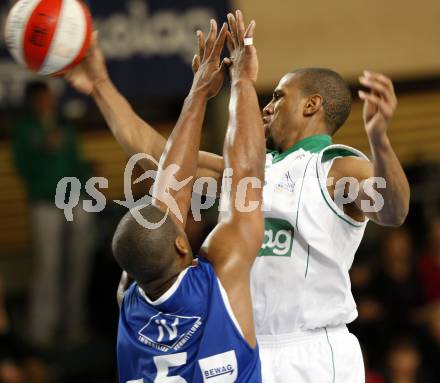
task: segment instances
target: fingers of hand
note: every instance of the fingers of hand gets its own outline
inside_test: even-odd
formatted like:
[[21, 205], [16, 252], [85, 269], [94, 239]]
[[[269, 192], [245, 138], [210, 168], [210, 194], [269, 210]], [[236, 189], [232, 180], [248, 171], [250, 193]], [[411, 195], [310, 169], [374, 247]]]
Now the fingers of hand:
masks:
[[92, 34], [92, 36], [89, 49], [87, 53], [87, 57], [91, 56], [96, 50], [98, 46], [98, 32], [96, 29]]
[[[255, 21], [252, 20], [248, 26], [245, 33], [244, 38], [245, 39], [249, 39], [253, 40], [254, 32], [256, 24]], [[252, 42], [251, 44], [246, 44], [245, 47], [246, 51], [249, 53], [254, 51], [255, 53], [255, 47]]]
[[396, 98], [393, 84], [391, 80], [391, 79], [384, 75], [379, 73], [368, 71], [364, 71], [362, 76], [368, 79], [373, 80], [382, 84], [388, 91], [392, 98]]
[[231, 34], [230, 31], [227, 31], [226, 34], [226, 43], [229, 51], [232, 55], [232, 53], [234, 50], [234, 42]]
[[373, 78], [362, 76], [359, 79], [360, 83], [364, 86], [371, 89], [371, 91], [388, 101], [392, 98], [392, 95], [390, 95], [389, 90], [380, 82]]
[[211, 55], [211, 59], [216, 61], [219, 62], [221, 53], [225, 42], [227, 29], [227, 24], [223, 23], [222, 27], [216, 41], [215, 41], [213, 49]]
[[368, 102], [376, 106], [380, 111], [386, 118], [391, 118], [393, 113], [393, 108], [383, 99], [379, 96], [375, 94], [371, 93], [367, 93], [363, 91], [359, 91], [358, 93], [360, 98], [364, 101]]
[[202, 31], [198, 30], [197, 32], [198, 46], [198, 55], [200, 59], [204, 57], [205, 45], [205, 37]]
[[232, 63], [231, 59], [226, 57], [226, 58], [223, 59], [220, 66], [220, 71], [224, 71], [229, 68], [230, 65], [232, 65]]
[[244, 46], [245, 28], [244, 20], [242, 12], [239, 10], [236, 11], [237, 31], [237, 37], [240, 48]]
[[395, 109], [397, 105], [397, 99], [393, 88], [392, 83], [388, 83], [384, 81], [381, 81], [378, 77], [372, 76], [366, 76], [364, 75], [359, 78], [360, 83], [365, 86], [370, 88], [373, 92], [377, 94], [387, 102], [391, 108]]
[[194, 75], [197, 72], [200, 66], [200, 57], [199, 55], [195, 55], [192, 62], [192, 68]]
[[234, 48], [239, 46], [237, 34], [237, 25], [236, 20], [233, 14], [229, 13], [227, 16], [229, 26], [229, 30], [231, 35], [233, 44], [234, 44]]
[[245, 33], [244, 37], [247, 38], [253, 38], [254, 36], [254, 32], [256, 25], [256, 23], [253, 19], [248, 26]]
[[212, 51], [217, 34], [217, 24], [215, 20], [211, 18], [210, 25], [210, 31], [206, 40], [205, 46], [205, 50], [204, 54], [203, 59], [204, 60], [210, 56]]

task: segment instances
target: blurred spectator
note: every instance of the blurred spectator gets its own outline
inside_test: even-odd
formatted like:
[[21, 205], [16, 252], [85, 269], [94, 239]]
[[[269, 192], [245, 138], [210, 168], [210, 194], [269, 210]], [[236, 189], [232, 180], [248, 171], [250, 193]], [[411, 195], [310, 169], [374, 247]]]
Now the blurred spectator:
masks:
[[425, 302], [431, 302], [436, 300], [440, 300], [440, 217], [439, 217], [433, 221], [430, 226], [428, 244], [418, 263], [418, 270], [422, 286]]
[[385, 379], [384, 378], [379, 372], [372, 368], [371, 368], [368, 357], [364, 349], [363, 351], [365, 370], [365, 383], [385, 383]]
[[46, 369], [41, 361], [27, 353], [25, 349], [16, 338], [11, 331], [5, 305], [3, 287], [0, 279], [0, 382], [5, 383], [22, 383], [26, 382], [37, 383], [42, 383], [46, 381]]
[[430, 311], [429, 309], [427, 332], [425, 337], [424, 350], [425, 359], [426, 365], [433, 377], [433, 382], [440, 382], [440, 303], [434, 305]]
[[[46, 83], [36, 82], [27, 85], [26, 94], [29, 105], [29, 110], [16, 125], [13, 146], [16, 165], [26, 187], [30, 203], [31, 223], [35, 254], [34, 263], [34, 276], [31, 287], [30, 318], [30, 337], [36, 346], [49, 346], [60, 329], [60, 324], [64, 323], [64, 330], [71, 340], [81, 340], [85, 331], [84, 315], [85, 309], [85, 292], [91, 266], [91, 255], [93, 239], [91, 235], [92, 216], [83, 211], [80, 205], [75, 209], [73, 222], [67, 223], [62, 211], [55, 206], [54, 199], [57, 184], [62, 177], [77, 177], [83, 186], [89, 175], [89, 167], [80, 156], [75, 131], [70, 124], [58, 117], [56, 97]], [[63, 279], [63, 270], [67, 271]]]
[[384, 309], [381, 302], [375, 296], [373, 286], [374, 273], [371, 267], [365, 262], [358, 262], [352, 266], [350, 272], [353, 296], [354, 296], [357, 304], [358, 313], [358, 317], [356, 321], [350, 325], [350, 329], [358, 338], [368, 356], [369, 364], [374, 367], [380, 366], [382, 360], [381, 353], [386, 345], [384, 342], [386, 338], [384, 336], [386, 330], [384, 320]]
[[385, 237], [383, 244], [382, 254], [383, 260], [382, 268], [373, 282], [373, 294], [376, 300], [380, 303], [386, 326], [384, 330], [389, 339], [401, 334], [415, 329], [413, 322], [413, 316], [416, 309], [421, 303], [421, 295], [418, 278], [415, 271], [411, 238], [409, 232], [402, 228], [391, 230]]
[[386, 383], [432, 383], [436, 382], [429, 377], [423, 369], [421, 363], [422, 359], [420, 351], [412, 340], [402, 338], [394, 343], [389, 350], [387, 360], [386, 379]]

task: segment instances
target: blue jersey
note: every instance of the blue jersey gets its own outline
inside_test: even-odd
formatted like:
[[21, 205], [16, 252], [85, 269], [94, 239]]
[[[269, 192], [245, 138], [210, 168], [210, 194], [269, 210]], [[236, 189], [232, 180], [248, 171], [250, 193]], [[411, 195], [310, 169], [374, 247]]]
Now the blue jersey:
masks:
[[250, 383], [261, 383], [261, 371], [258, 348], [252, 349], [244, 338], [230, 308], [225, 292], [222, 288], [211, 264], [200, 258], [198, 265], [190, 267], [182, 272], [174, 284], [161, 298], [152, 302], [135, 283], [126, 291], [121, 308], [118, 332], [117, 349], [119, 377], [120, 383], [227, 383], [231, 382]]

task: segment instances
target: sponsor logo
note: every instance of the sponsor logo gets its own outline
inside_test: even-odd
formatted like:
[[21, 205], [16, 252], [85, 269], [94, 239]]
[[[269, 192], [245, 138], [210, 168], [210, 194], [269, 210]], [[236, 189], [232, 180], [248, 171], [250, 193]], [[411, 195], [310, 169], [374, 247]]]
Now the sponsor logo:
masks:
[[275, 191], [278, 192], [285, 191], [293, 193], [294, 191], [295, 186], [296, 182], [293, 179], [290, 173], [290, 170], [283, 175], [283, 176], [280, 182], [278, 182], [275, 188]]
[[258, 256], [279, 256], [290, 257], [292, 252], [294, 233], [294, 229], [289, 222], [281, 219], [269, 218], [265, 218], [265, 224], [264, 239], [263, 244], [259, 252]]
[[149, 319], [147, 324], [138, 332], [139, 336], [138, 340], [142, 343], [148, 346], [167, 353], [171, 349], [175, 351], [179, 350], [186, 342], [188, 342], [201, 326], [202, 322], [200, 317], [187, 317], [161, 313], [158, 313]]
[[230, 351], [202, 359], [199, 360], [199, 364], [202, 374], [203, 378], [203, 382], [218, 383], [232, 383], [236, 381], [238, 373], [238, 365], [236, 356], [235, 351]]

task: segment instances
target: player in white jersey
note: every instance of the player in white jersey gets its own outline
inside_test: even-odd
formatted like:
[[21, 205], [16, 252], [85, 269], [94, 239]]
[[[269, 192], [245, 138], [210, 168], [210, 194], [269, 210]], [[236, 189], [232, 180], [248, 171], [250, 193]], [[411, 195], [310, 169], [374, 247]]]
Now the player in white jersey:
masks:
[[387, 127], [397, 103], [391, 81], [383, 75], [367, 72], [360, 78], [361, 84], [371, 89], [369, 93], [360, 91], [359, 95], [364, 101], [364, 120], [372, 154], [372, 163], [360, 152], [344, 145], [332, 145], [331, 137], [343, 124], [350, 113], [351, 97], [349, 88], [338, 74], [328, 69], [308, 68], [292, 72], [283, 77], [274, 92], [273, 99], [263, 110], [263, 120], [272, 145], [277, 150], [266, 155], [266, 183], [263, 196], [266, 217], [265, 240], [252, 272], [254, 312], [257, 333], [260, 345], [264, 382], [364, 382], [365, 378], [361, 349], [357, 340], [345, 327], [357, 317], [356, 305], [351, 294], [349, 271], [369, 218], [379, 224], [397, 226], [403, 223], [408, 211], [409, 199], [409, 184], [387, 137]]
[[[364, 102], [364, 121], [372, 155], [372, 162], [355, 149], [331, 144], [331, 137], [344, 123], [350, 112], [351, 98], [349, 89], [340, 76], [327, 69], [303, 69], [285, 75], [275, 90], [273, 99], [263, 111], [265, 128], [274, 151], [267, 155], [264, 196], [266, 224], [265, 240], [253, 270], [252, 278], [255, 322], [260, 348], [264, 382], [304, 383], [315, 382], [359, 383], [365, 380], [361, 351], [357, 339], [349, 333], [345, 325], [357, 317], [356, 305], [352, 297], [348, 272], [368, 220], [384, 225], [398, 226], [403, 223], [408, 211], [409, 199], [409, 184], [388, 139], [387, 129], [397, 104], [391, 80], [381, 74], [365, 72], [359, 80], [369, 91], [358, 94]], [[71, 77], [76, 88], [93, 96], [118, 141], [129, 154], [144, 152], [160, 158], [166, 140], [138, 117], [110, 82], [101, 53], [96, 49]], [[221, 178], [224, 163], [221, 157], [201, 152], [199, 156], [199, 175], [208, 175]], [[351, 183], [341, 192], [336, 186], [343, 177], [351, 177]], [[366, 211], [367, 206], [380, 204], [382, 197], [384, 206], [378, 211]], [[386, 187], [380, 183], [374, 186], [371, 177], [385, 179]], [[349, 198], [342, 198], [345, 191]]]

